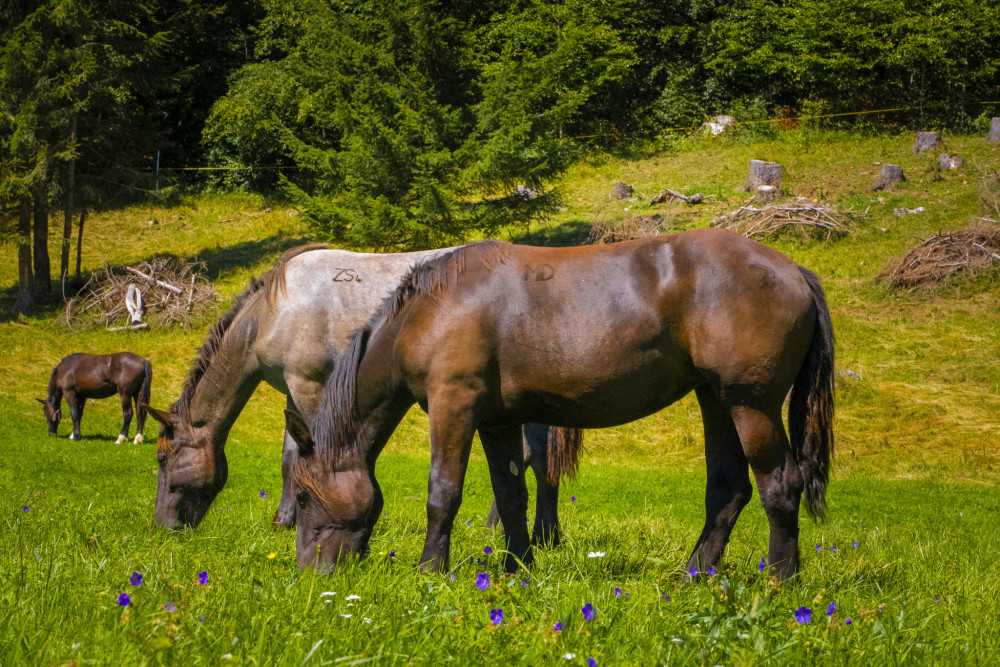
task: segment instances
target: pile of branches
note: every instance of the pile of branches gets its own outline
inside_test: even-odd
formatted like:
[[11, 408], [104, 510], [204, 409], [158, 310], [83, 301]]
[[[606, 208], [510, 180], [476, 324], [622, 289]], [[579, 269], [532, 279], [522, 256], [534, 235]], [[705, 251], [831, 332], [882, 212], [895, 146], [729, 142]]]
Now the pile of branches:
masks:
[[205, 276], [206, 268], [203, 262], [186, 263], [174, 258], [158, 258], [132, 266], [124, 265], [105, 266], [93, 274], [77, 295], [66, 303], [66, 321], [68, 325], [93, 323], [95, 319], [105, 325], [120, 324], [120, 328], [141, 328], [142, 324], [130, 326], [131, 319], [126, 302], [131, 284], [141, 297], [143, 324], [169, 325], [176, 323], [187, 327], [205, 311], [214, 307], [220, 297]]
[[666, 231], [669, 221], [662, 216], [656, 215], [654, 216], [641, 216], [629, 218], [616, 223], [598, 222], [592, 226], [585, 243], [590, 244], [604, 244], [636, 239], [646, 238], [659, 235]]
[[876, 278], [894, 287], [906, 288], [935, 286], [959, 271], [973, 278], [1000, 266], [1000, 225], [986, 221], [980, 221], [967, 228], [955, 231], [940, 231], [898, 259], [890, 263]]
[[793, 203], [768, 205], [761, 208], [750, 206], [742, 206], [734, 211], [717, 216], [710, 224], [731, 230], [750, 238], [776, 237], [786, 232], [793, 231], [801, 233], [805, 238], [822, 238], [829, 240], [853, 234], [858, 230], [858, 222], [867, 217], [867, 212], [858, 212], [851, 209], [841, 211], [836, 206], [814, 203], [801, 200]]

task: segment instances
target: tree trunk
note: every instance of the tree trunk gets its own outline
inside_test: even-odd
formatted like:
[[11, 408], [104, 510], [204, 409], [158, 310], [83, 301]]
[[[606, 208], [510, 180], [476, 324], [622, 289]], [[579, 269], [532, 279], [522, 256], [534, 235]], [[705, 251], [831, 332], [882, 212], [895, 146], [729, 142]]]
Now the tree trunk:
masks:
[[43, 301], [51, 298], [52, 291], [50, 265], [48, 249], [48, 228], [49, 216], [47, 194], [45, 188], [38, 188], [34, 195], [34, 210], [33, 245], [34, 255], [33, 259], [35, 284], [38, 297]]
[[991, 127], [987, 137], [987, 142], [994, 143], [1000, 142], [1000, 117], [994, 117], [991, 121]]
[[18, 292], [14, 308], [16, 312], [26, 312], [35, 304], [32, 264], [31, 231], [31, 206], [30, 199], [23, 199], [19, 206], [18, 235]]
[[899, 165], [883, 164], [880, 175], [875, 186], [871, 189], [874, 191], [882, 190], [891, 186], [898, 182], [902, 182], [906, 180], [902, 169]]
[[[70, 159], [67, 165], [64, 210], [64, 220], [60, 258], [60, 285], [63, 291], [63, 297], [65, 301], [65, 288], [69, 270], [69, 256], [73, 217], [74, 211], [75, 159]], [[70, 136], [70, 144], [75, 146], [77, 118], [74, 114]]]
[[915, 143], [911, 149], [912, 154], [920, 154], [927, 151], [935, 150], [943, 145], [940, 133], [936, 132], [918, 132]]
[[748, 180], [743, 187], [744, 191], [756, 192], [760, 186], [773, 186], [776, 190], [780, 191], [782, 183], [783, 171], [783, 166], [777, 163], [759, 160], [751, 160]]
[[76, 255], [75, 278], [78, 283], [81, 279], [81, 255], [83, 231], [86, 212], [85, 208], [81, 210], [78, 225], [78, 234], [76, 251]]

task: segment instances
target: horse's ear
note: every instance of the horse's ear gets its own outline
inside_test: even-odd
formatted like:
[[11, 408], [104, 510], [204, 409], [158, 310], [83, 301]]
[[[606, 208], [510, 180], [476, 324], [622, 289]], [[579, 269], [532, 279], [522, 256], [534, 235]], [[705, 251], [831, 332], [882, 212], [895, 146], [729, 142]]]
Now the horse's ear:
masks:
[[284, 411], [286, 419], [286, 430], [292, 438], [297, 444], [300, 456], [307, 457], [313, 454], [315, 449], [315, 445], [308, 428], [302, 416], [295, 410], [287, 409]]
[[158, 410], [150, 406], [142, 404], [139, 407], [143, 409], [158, 422], [168, 427], [173, 427], [173, 421], [170, 412]]

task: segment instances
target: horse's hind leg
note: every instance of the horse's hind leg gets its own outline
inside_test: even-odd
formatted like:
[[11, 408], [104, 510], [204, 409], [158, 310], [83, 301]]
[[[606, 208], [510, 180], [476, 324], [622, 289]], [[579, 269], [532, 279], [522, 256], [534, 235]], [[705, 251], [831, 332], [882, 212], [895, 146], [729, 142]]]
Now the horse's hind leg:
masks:
[[533, 471], [536, 481], [536, 510], [531, 542], [536, 545], [542, 544], [554, 547], [560, 544], [560, 530], [558, 518], [558, 499], [559, 487], [548, 482], [549, 471], [548, 448], [549, 427], [541, 424], [528, 424], [524, 426], [525, 443], [530, 452], [530, 457], [526, 457]]
[[729, 540], [732, 529], [741, 511], [749, 501], [753, 490], [750, 482], [747, 459], [741, 446], [740, 436], [733, 421], [730, 409], [721, 402], [709, 387], [703, 386], [695, 391], [701, 408], [705, 435], [705, 454], [707, 469], [706, 495], [705, 500], [706, 517], [704, 526], [687, 566], [688, 573], [696, 568], [700, 572], [718, 563]]
[[526, 516], [528, 497], [524, 476], [525, 470], [521, 427], [480, 428], [480, 436], [488, 462], [497, 509], [504, 527], [507, 544], [505, 566], [506, 572], [516, 572], [519, 558], [525, 565], [531, 565], [532, 555], [526, 524]]
[[140, 400], [138, 394], [132, 398], [133, 399], [137, 416], [137, 431], [132, 444], [139, 444], [144, 442], [144, 429], [147, 412], [145, 408], [140, 404]]
[[770, 532], [769, 539], [768, 563], [774, 575], [783, 580], [795, 574], [799, 565], [798, 536], [799, 532], [798, 513], [803, 486], [803, 480], [797, 464], [794, 460], [781, 419], [780, 405], [766, 412], [743, 406], [733, 409], [733, 418], [755, 478], [761, 501], [768, 518]]
[[126, 442], [128, 438], [128, 433], [133, 415], [132, 404], [132, 398], [126, 393], [120, 393], [123, 416], [123, 425], [120, 434], [117, 439], [115, 444], [121, 444]]

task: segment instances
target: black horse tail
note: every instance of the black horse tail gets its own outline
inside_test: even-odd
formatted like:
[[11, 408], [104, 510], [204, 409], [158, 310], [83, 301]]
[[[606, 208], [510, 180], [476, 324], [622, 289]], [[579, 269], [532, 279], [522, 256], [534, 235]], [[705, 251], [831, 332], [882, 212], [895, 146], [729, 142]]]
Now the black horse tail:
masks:
[[137, 402], [138, 406], [138, 416], [141, 421], [146, 413], [146, 408], [150, 403], [150, 395], [152, 375], [152, 367], [149, 361], [143, 358], [143, 369], [144, 375]]
[[583, 440], [583, 433], [582, 429], [549, 426], [547, 438], [547, 480], [550, 485], [557, 486], [561, 478], [571, 479], [575, 474], [578, 466], [578, 456]]
[[816, 313], [816, 320], [808, 353], [798, 373], [791, 392], [789, 412], [789, 428], [792, 451], [803, 477], [806, 510], [815, 518], [823, 520], [826, 516], [826, 504], [825, 497], [834, 445], [833, 423], [834, 417], [834, 332], [824, 293], [817, 276], [800, 265], [799, 269], [810, 289]]

